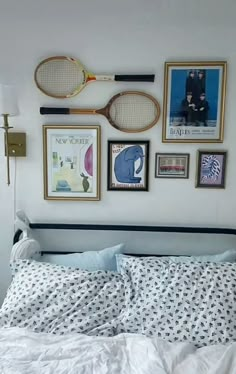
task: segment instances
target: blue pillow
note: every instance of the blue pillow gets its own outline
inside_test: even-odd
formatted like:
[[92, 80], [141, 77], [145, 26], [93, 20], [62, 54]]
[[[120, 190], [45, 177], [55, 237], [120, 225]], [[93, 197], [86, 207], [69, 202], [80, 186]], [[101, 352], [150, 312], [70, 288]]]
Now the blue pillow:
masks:
[[[236, 262], [236, 249], [230, 249], [218, 254], [210, 255], [189, 256], [161, 256], [160, 259], [166, 259], [171, 261], [175, 263], [181, 263], [194, 262], [192, 261], [199, 262], [204, 262], [202, 263], [209, 262], [213, 263], [224, 262], [228, 262], [232, 263]], [[121, 268], [120, 263], [122, 263], [122, 258], [128, 256], [124, 255], [119, 255], [119, 253], [116, 257], [117, 267], [117, 271], [121, 273]], [[151, 254], [150, 257], [152, 256]]]
[[221, 253], [212, 255], [208, 255], [190, 256], [167, 256], [168, 259], [174, 262], [188, 262], [192, 261], [205, 262], [232, 262], [230, 263], [236, 262], [236, 249], [230, 249]]
[[81, 253], [76, 253], [64, 255], [56, 254], [57, 255], [51, 254], [46, 254], [41, 257], [40, 261], [43, 262], [49, 262], [49, 263], [78, 268], [82, 270], [95, 271], [99, 270], [112, 271], [117, 271], [117, 268], [115, 255], [121, 253], [124, 248], [124, 244], [118, 244], [118, 245], [98, 251], [89, 251]]

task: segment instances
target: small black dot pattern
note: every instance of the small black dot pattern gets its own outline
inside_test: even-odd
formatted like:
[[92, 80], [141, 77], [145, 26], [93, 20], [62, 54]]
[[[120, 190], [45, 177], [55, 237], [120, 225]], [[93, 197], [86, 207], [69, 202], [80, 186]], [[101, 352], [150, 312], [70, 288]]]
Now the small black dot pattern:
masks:
[[70, 332], [83, 333], [89, 335], [97, 335], [112, 336], [116, 334], [116, 326], [118, 318], [127, 303], [125, 300], [125, 292], [123, 278], [118, 272], [100, 271], [90, 272], [72, 268], [46, 263], [42, 263], [31, 260], [19, 260], [11, 264], [13, 279], [8, 291], [0, 312], [0, 327], [11, 327], [16, 326], [30, 329], [36, 332], [46, 332], [58, 334], [64, 334]]
[[13, 275], [13, 279], [0, 312], [0, 327], [24, 327], [36, 332], [46, 332], [56, 334], [65, 334], [71, 332], [100, 336], [112, 336], [122, 333], [137, 333], [152, 337], [153, 336], [172, 342], [188, 341], [198, 347], [214, 344], [236, 342], [236, 263], [200, 263], [196, 262], [182, 263], [175, 263], [168, 260], [153, 258], [138, 258], [121, 255], [117, 255], [118, 267], [121, 273], [106, 271], [100, 271], [90, 272], [62, 266], [38, 262], [31, 260], [17, 260], [11, 264]]
[[122, 274], [127, 275], [124, 281], [129, 283], [125, 286], [129, 288], [131, 283], [131, 291], [127, 308], [119, 327], [119, 332], [142, 333], [148, 336], [156, 336], [170, 342], [188, 341], [199, 347], [219, 343], [225, 344], [236, 340], [236, 263], [202, 263], [198, 262], [176, 263], [166, 260], [154, 258], [138, 258], [121, 255], [117, 255], [118, 267]]

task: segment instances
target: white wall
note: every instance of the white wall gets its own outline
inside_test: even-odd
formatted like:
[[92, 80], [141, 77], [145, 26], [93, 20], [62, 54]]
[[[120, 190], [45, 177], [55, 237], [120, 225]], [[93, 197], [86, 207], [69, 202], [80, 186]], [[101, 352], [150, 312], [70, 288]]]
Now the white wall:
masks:
[[[0, 0], [0, 82], [16, 84], [21, 114], [11, 121], [17, 131], [25, 130], [27, 134], [27, 158], [11, 162], [11, 175], [12, 183], [9, 188], [5, 183], [6, 178], [5, 159], [3, 152], [3, 132], [0, 138], [0, 221], [1, 252], [0, 271], [1, 277], [0, 298], [2, 298], [9, 280], [8, 261], [11, 244], [15, 209], [23, 209], [32, 221], [95, 222], [170, 224], [186, 224], [236, 227], [236, 201], [235, 197], [236, 181], [235, 165], [236, 153], [235, 141], [236, 137], [236, 108], [235, 104], [236, 90], [236, 54], [234, 46], [236, 37], [235, 19], [236, 5], [235, 0], [123, 0], [116, 1], [108, 0], [37, 0]], [[163, 74], [164, 62], [175, 60], [228, 60], [228, 76], [225, 124], [225, 139], [223, 144], [161, 144], [161, 119], [158, 125], [145, 133], [126, 135], [112, 128], [104, 117], [77, 116], [48, 118], [40, 116], [38, 108], [42, 105], [104, 106], [114, 93], [127, 89], [142, 89], [152, 94], [162, 103], [163, 95]], [[43, 123], [73, 123], [88, 124], [100, 123], [102, 127], [102, 197], [100, 202], [57, 202], [43, 200], [42, 133]], [[44, 57], [67, 54], [81, 59], [86, 67], [97, 73], [156, 72], [156, 80], [155, 84], [121, 83], [94, 83], [82, 91], [80, 95], [72, 99], [59, 101], [45, 96], [38, 91], [34, 83], [33, 74], [35, 67]], [[107, 139], [131, 139], [151, 139], [150, 166], [150, 192], [130, 192], [106, 191], [107, 169]], [[229, 153], [225, 190], [195, 189], [196, 152], [198, 148], [217, 149], [226, 149]], [[154, 152], [183, 152], [191, 153], [190, 178], [185, 180], [154, 179]]]

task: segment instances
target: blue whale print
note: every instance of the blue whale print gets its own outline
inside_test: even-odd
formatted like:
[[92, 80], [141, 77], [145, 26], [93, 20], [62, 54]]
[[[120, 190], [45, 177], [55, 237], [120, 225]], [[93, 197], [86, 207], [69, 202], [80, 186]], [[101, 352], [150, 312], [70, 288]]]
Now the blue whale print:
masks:
[[[136, 146], [131, 146], [126, 148], [120, 152], [116, 158], [115, 157], [114, 171], [117, 181], [121, 182], [122, 183], [140, 183], [140, 182], [142, 178], [134, 176], [134, 174], [139, 174], [141, 171], [143, 167], [143, 160], [144, 156], [142, 147], [139, 145], [134, 145]], [[135, 163], [139, 158], [140, 160], [140, 164], [136, 171], [135, 170]]]

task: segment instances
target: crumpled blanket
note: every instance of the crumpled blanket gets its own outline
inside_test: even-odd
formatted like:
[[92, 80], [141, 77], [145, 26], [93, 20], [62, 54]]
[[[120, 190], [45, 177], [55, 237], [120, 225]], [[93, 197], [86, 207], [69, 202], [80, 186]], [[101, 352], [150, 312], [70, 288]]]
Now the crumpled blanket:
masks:
[[150, 338], [137, 334], [121, 334], [114, 337], [93, 337], [82, 334], [67, 334], [62, 336], [44, 333], [35, 333], [26, 329], [16, 327], [0, 329], [0, 374], [7, 374], [131, 374], [236, 374], [236, 344], [210, 346], [197, 349], [190, 343], [169, 343], [157, 338]]

